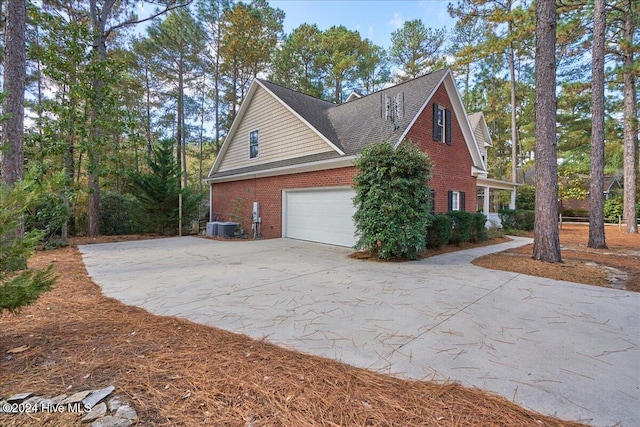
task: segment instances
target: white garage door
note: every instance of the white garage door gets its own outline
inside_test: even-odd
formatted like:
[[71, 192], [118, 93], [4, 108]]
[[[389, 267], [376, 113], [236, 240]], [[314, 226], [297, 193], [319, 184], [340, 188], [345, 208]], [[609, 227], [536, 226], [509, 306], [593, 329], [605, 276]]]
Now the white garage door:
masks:
[[354, 217], [355, 209], [352, 199], [355, 195], [355, 191], [349, 187], [341, 188], [302, 190], [288, 190], [283, 192], [283, 237], [305, 240], [350, 247], [356, 243]]

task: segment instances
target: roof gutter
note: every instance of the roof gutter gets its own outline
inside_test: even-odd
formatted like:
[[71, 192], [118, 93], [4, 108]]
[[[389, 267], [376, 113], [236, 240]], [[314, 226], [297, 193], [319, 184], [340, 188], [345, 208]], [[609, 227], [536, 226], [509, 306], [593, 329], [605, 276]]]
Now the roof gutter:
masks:
[[231, 175], [216, 177], [215, 176], [206, 178], [204, 182], [208, 184], [237, 181], [249, 179], [269, 177], [274, 176], [309, 172], [353, 166], [357, 156], [352, 155], [335, 159], [324, 160], [302, 164], [286, 166], [256, 171], [251, 171], [243, 173]]

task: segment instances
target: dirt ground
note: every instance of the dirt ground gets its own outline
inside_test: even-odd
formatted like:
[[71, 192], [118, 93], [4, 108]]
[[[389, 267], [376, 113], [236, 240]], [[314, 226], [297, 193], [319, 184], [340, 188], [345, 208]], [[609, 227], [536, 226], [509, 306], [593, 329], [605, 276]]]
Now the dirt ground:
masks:
[[605, 238], [608, 249], [591, 249], [587, 247], [588, 239], [588, 224], [564, 224], [560, 232], [560, 239], [563, 263], [553, 264], [532, 260], [533, 244], [511, 250], [478, 258], [472, 263], [483, 267], [515, 272], [560, 280], [564, 280], [587, 284], [640, 292], [640, 235], [627, 233], [615, 226], [607, 226], [605, 230]]
[[[243, 336], [172, 317], [157, 316], [106, 297], [88, 277], [77, 248], [71, 247], [37, 253], [30, 263], [33, 268], [43, 268], [52, 262], [59, 277], [56, 287], [18, 315], [1, 314], [0, 319], [0, 397], [27, 391], [49, 396], [114, 385], [117, 392], [131, 402], [140, 416], [138, 425], [154, 426], [470, 426], [579, 426], [530, 412], [500, 397], [453, 383], [403, 380], [353, 367], [330, 360], [294, 352]], [[79, 425], [78, 414], [0, 414], [0, 426], [61, 426]], [[11, 354], [7, 350], [28, 345], [27, 351]], [[122, 241], [132, 237], [103, 238], [95, 241]]]

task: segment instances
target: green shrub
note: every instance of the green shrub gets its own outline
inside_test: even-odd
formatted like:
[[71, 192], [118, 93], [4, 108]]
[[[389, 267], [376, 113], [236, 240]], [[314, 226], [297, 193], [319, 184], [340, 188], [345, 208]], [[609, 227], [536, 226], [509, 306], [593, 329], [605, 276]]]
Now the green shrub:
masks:
[[43, 234], [43, 241], [45, 244], [61, 231], [62, 226], [69, 216], [69, 211], [65, 205], [60, 194], [53, 192], [42, 194], [38, 199], [36, 205], [31, 208], [27, 209], [27, 213], [24, 216], [25, 231], [40, 230]]
[[133, 234], [141, 231], [140, 227], [136, 227], [133, 218], [135, 214], [134, 212], [136, 204], [135, 196], [110, 192], [106, 192], [101, 195], [100, 206], [100, 233], [104, 235], [118, 235]]
[[426, 247], [432, 249], [439, 249], [446, 245], [450, 240], [452, 232], [452, 221], [450, 217], [444, 214], [439, 214], [432, 217], [431, 224], [427, 227], [426, 240]]
[[499, 211], [499, 215], [503, 228], [507, 230], [511, 229], [516, 230], [532, 231], [534, 227], [534, 222], [535, 212], [531, 210], [522, 210], [518, 209], [514, 210], [507, 209]]
[[[20, 218], [42, 201], [42, 195], [51, 194], [50, 182], [43, 184], [36, 180], [28, 174], [24, 179], [17, 182], [12, 186], [0, 183], [0, 242], [0, 316], [6, 310], [12, 313], [16, 313], [23, 307], [36, 301], [40, 294], [50, 289], [54, 285], [56, 278], [53, 273], [51, 264], [48, 268], [41, 270], [27, 269], [27, 259], [32, 255], [44, 236], [46, 232], [35, 229], [26, 232], [22, 235], [16, 231], [20, 225]], [[61, 182], [61, 173], [56, 181]]]
[[451, 244], [458, 245], [462, 243], [470, 241], [472, 237], [472, 226], [474, 214], [468, 212], [458, 211], [451, 211], [446, 213], [452, 219], [452, 234], [449, 241]]
[[487, 241], [488, 237], [486, 225], [487, 217], [482, 213], [478, 212], [478, 213], [473, 214], [472, 223], [472, 231], [471, 242], [477, 243]]
[[430, 163], [427, 156], [411, 143], [404, 142], [395, 149], [388, 143], [382, 142], [365, 148], [356, 162], [358, 172], [354, 179], [356, 213], [354, 217], [358, 238], [355, 248], [369, 250], [372, 255], [384, 259], [395, 257], [414, 259], [425, 249], [426, 230], [430, 219], [430, 199], [428, 187], [430, 172]]
[[608, 220], [617, 222], [619, 217], [623, 216], [623, 198], [612, 198], [614, 199], [605, 200], [604, 205], [604, 217]]
[[525, 184], [517, 188], [516, 203], [516, 208], [526, 210], [535, 210], [535, 187], [529, 184]]

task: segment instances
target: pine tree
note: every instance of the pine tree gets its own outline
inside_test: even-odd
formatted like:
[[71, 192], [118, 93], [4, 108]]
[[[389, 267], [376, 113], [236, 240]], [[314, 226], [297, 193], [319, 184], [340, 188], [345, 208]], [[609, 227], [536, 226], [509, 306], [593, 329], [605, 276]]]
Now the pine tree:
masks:
[[446, 33], [445, 29], [436, 29], [426, 28], [420, 19], [403, 22], [403, 27], [395, 31], [391, 35], [391, 41], [390, 56], [393, 62], [402, 69], [402, 75], [399, 76], [400, 80], [408, 80], [433, 71], [445, 65], [446, 63], [443, 57], [443, 46], [445, 41]]
[[[24, 98], [26, 75], [26, 47], [25, 43], [26, 21], [26, 3], [21, 0], [8, 0], [7, 5], [6, 26], [3, 71], [3, 90], [5, 94], [3, 101], [3, 113], [7, 115], [2, 130], [1, 146], [2, 150], [2, 166], [1, 170], [2, 182], [11, 185], [22, 179], [24, 166]], [[17, 225], [18, 234], [24, 232], [20, 221]]]
[[18, 312], [21, 308], [34, 302], [44, 292], [51, 289], [56, 280], [52, 272], [52, 266], [44, 270], [38, 271], [25, 269], [24, 264], [25, 260], [32, 255], [43, 236], [43, 232], [37, 231], [30, 231], [19, 237], [13, 232], [19, 224], [27, 209], [36, 203], [43, 190], [36, 185], [33, 179], [28, 177], [10, 186], [4, 183], [0, 183], [0, 236], [3, 236], [0, 245], [0, 314], [5, 310], [13, 313]]
[[589, 206], [589, 234], [588, 247], [606, 249], [604, 221], [604, 170], [605, 164], [604, 145], [604, 109], [605, 105], [604, 98], [604, 70], [605, 36], [606, 17], [605, 10], [605, 0], [595, 0], [592, 58], [592, 92], [591, 96], [592, 116], [591, 149], [591, 172]]
[[320, 43], [323, 34], [316, 25], [302, 24], [285, 37], [279, 49], [275, 52], [272, 64], [273, 71], [270, 77], [274, 82], [284, 86], [321, 99], [324, 92], [323, 78], [324, 74], [321, 64], [321, 57], [322, 53]]
[[179, 205], [180, 194], [182, 193], [182, 208], [185, 218], [197, 217], [199, 197], [188, 189], [181, 189], [180, 184], [178, 163], [172, 152], [174, 141], [167, 139], [159, 141], [154, 148], [153, 155], [147, 157], [147, 165], [150, 170], [146, 173], [133, 176], [134, 194], [138, 201], [140, 217], [136, 219], [145, 231], [157, 233], [163, 235], [171, 235], [176, 234], [180, 218]]
[[535, 60], [536, 82], [536, 192], [533, 259], [549, 262], [562, 262], [560, 250], [558, 223], [557, 155], [556, 114], [556, 7], [555, 0], [539, 0], [536, 4], [536, 56]]

